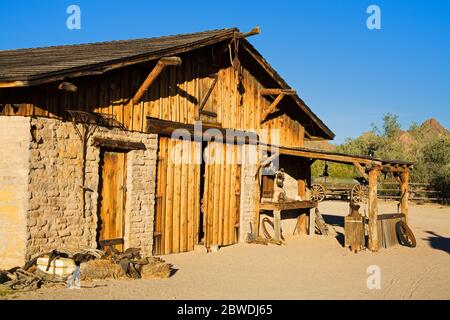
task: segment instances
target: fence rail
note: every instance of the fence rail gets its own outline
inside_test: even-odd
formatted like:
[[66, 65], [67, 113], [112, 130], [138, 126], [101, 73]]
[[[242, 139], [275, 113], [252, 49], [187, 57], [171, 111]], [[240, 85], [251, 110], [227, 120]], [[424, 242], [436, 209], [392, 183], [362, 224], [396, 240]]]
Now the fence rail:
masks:
[[[450, 199], [446, 197], [444, 192], [440, 190], [435, 190], [430, 183], [409, 183], [409, 199], [413, 200], [429, 202], [437, 202], [445, 204], [450, 204]], [[378, 191], [378, 198], [383, 199], [400, 199], [400, 190], [398, 182], [384, 182], [379, 184]]]

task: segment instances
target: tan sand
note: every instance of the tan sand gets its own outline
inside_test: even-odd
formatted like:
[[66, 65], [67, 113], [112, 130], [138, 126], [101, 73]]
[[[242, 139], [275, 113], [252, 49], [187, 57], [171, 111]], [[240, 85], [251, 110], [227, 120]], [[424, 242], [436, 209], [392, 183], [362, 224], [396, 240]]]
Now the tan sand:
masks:
[[[135, 280], [119, 280], [92, 282], [83, 282], [82, 286], [90, 287], [79, 290], [59, 289], [44, 289], [33, 292], [16, 294], [12, 297], [22, 299], [450, 299], [450, 208], [437, 205], [418, 205], [410, 204], [410, 223], [418, 242], [415, 249], [400, 246], [375, 253], [365, 251], [355, 254], [346, 249], [335, 238], [309, 237], [289, 239], [285, 246], [239, 245], [223, 248], [219, 252], [207, 254], [194, 252], [162, 257], [168, 262], [173, 264], [178, 271], [169, 279]], [[320, 209], [328, 223], [342, 223], [342, 217], [348, 213], [348, 204], [344, 202], [328, 201], [320, 204]], [[381, 290], [368, 290], [366, 283], [368, 277], [367, 268], [371, 265], [379, 265], [381, 272]], [[380, 201], [379, 206], [380, 213], [396, 213], [396, 203]], [[337, 226], [336, 231], [343, 233], [342, 226]]]

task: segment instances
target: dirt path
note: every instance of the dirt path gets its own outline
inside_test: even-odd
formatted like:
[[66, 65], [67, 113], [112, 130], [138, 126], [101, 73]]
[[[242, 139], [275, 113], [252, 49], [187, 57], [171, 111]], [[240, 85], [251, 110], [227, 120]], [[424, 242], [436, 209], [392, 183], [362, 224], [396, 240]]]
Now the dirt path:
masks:
[[[418, 241], [417, 248], [396, 247], [376, 253], [364, 252], [353, 254], [343, 248], [335, 238], [308, 237], [289, 239], [286, 246], [238, 245], [221, 249], [218, 253], [204, 254], [194, 252], [163, 257], [179, 270], [170, 279], [125, 281], [102, 281], [82, 284], [89, 287], [80, 290], [56, 289], [44, 289], [33, 292], [16, 294], [12, 297], [19, 299], [450, 299], [450, 207], [443, 207], [436, 205], [426, 205], [418, 206], [412, 204], [410, 208], [410, 223]], [[329, 201], [321, 204], [320, 208], [328, 223], [340, 223], [340, 218], [348, 213], [348, 203]], [[368, 276], [367, 268], [372, 265], [379, 266], [381, 271], [381, 290], [369, 290], [366, 284]], [[396, 213], [396, 205], [392, 202], [379, 202], [379, 213]], [[336, 226], [337, 232], [343, 232], [342, 226]]]

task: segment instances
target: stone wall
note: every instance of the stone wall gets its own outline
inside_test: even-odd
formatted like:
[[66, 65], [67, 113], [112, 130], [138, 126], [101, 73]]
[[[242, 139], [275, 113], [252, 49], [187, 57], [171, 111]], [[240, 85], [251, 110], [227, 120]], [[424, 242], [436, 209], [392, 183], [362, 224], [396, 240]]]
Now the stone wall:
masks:
[[100, 164], [100, 149], [92, 145], [93, 138], [98, 137], [137, 142], [142, 142], [146, 145], [146, 150], [135, 150], [127, 153], [127, 192], [125, 210], [125, 247], [140, 247], [147, 255], [152, 252], [157, 148], [157, 135], [125, 131], [98, 127], [88, 142], [86, 157], [85, 202], [85, 216], [82, 212], [82, 143], [72, 123], [53, 119], [37, 118], [32, 120], [31, 124], [36, 130], [35, 138], [30, 147], [30, 181], [29, 185], [30, 199], [28, 214], [28, 229], [27, 258], [41, 252], [63, 247], [73, 248], [86, 246], [97, 247], [97, 237]]
[[28, 183], [29, 163], [30, 127], [30, 118], [22, 117], [0, 117], [0, 224], [0, 269], [6, 269], [23, 265], [25, 261], [25, 256], [27, 236], [26, 229], [26, 217], [29, 196], [27, 188]]

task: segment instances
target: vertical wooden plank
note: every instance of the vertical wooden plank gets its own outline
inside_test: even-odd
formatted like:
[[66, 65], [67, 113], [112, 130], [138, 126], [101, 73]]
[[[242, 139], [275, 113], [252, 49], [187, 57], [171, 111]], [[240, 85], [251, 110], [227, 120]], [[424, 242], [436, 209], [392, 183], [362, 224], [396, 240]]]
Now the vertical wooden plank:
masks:
[[179, 110], [178, 99], [176, 90], [177, 84], [177, 68], [174, 66], [168, 66], [170, 67], [165, 68], [169, 70], [169, 102], [170, 106], [171, 118], [170, 120], [175, 122], [179, 122]]
[[[183, 148], [182, 153], [181, 174], [181, 178], [180, 189], [181, 187], [180, 196], [180, 251], [184, 252], [188, 251], [188, 212], [189, 208], [188, 197], [188, 191], [187, 186], [194, 186], [190, 184], [188, 171], [189, 167], [190, 148], [190, 141], [182, 141], [182, 146]], [[194, 191], [192, 189], [192, 194]]]
[[122, 83], [121, 96], [121, 113], [122, 111], [121, 118], [122, 116], [124, 126], [129, 130], [133, 130], [133, 115], [134, 105], [128, 104], [131, 98], [132, 76], [134, 76], [134, 70], [130, 68], [124, 68], [122, 71], [122, 78], [121, 85]]
[[194, 162], [195, 152], [195, 142], [186, 142], [189, 147], [189, 163], [185, 165], [187, 169], [187, 181], [184, 186], [186, 195], [186, 199], [187, 203], [185, 205], [187, 208], [187, 221], [186, 225], [187, 241], [187, 250], [193, 250], [194, 246], [194, 237], [195, 231], [194, 226], [195, 214], [194, 216], [195, 210], [196, 192], [197, 192], [195, 184], [196, 180], [195, 178], [196, 170], [196, 166]]
[[108, 79], [104, 76], [102, 76], [99, 81], [100, 82], [99, 87], [99, 108], [100, 112], [106, 114], [110, 114], [109, 109], [109, 83]]
[[166, 67], [161, 73], [159, 77], [160, 81], [160, 115], [161, 119], [166, 120], [171, 120], [170, 111], [170, 107], [168, 101], [168, 83], [169, 77], [168, 70]]
[[218, 235], [217, 240], [217, 244], [222, 245], [223, 243], [225, 229], [224, 231], [224, 214], [225, 216], [224, 208], [225, 204], [224, 201], [227, 191], [225, 187], [227, 170], [227, 166], [225, 160], [226, 160], [227, 144], [220, 143], [219, 147], [221, 151], [221, 157], [218, 170], [219, 169], [221, 173], [220, 176], [220, 180], [218, 188], [220, 192], [219, 194], [218, 217], [217, 231]]
[[185, 91], [184, 70], [184, 66], [182, 65], [176, 68], [177, 75], [177, 79], [176, 83], [175, 92], [177, 98], [177, 102], [179, 113], [179, 122], [184, 123], [186, 123], [185, 109], [185, 105], [186, 99], [179, 94], [181, 90]]
[[379, 248], [378, 237], [377, 214], [378, 216], [377, 201], [377, 183], [378, 169], [374, 167], [369, 173], [369, 197], [368, 202], [369, 208], [368, 212], [369, 222], [369, 249], [372, 251], [378, 251]]
[[207, 206], [206, 219], [206, 226], [205, 230], [207, 231], [206, 238], [207, 239], [206, 246], [209, 247], [213, 242], [213, 235], [214, 215], [215, 203], [214, 205], [215, 193], [215, 185], [217, 173], [215, 169], [215, 162], [216, 152], [213, 141], [208, 144], [208, 149], [209, 163], [207, 166], [209, 180], [208, 178], [208, 182]]
[[225, 166], [225, 173], [226, 171], [224, 182], [221, 187], [225, 190], [224, 198], [223, 219], [223, 237], [222, 244], [226, 245], [230, 244], [230, 237], [231, 235], [230, 230], [231, 212], [230, 208], [232, 196], [232, 194], [234, 191], [231, 187], [231, 182], [232, 168], [234, 167], [233, 162], [233, 145], [225, 144], [226, 152], [225, 161], [226, 159]]
[[205, 246], [208, 246], [209, 242], [208, 241], [209, 232], [208, 229], [209, 227], [208, 222], [209, 206], [210, 198], [209, 200], [210, 188], [210, 167], [209, 162], [210, 156], [210, 144], [202, 152], [204, 155], [204, 159], [205, 163], [204, 168], [204, 177], [200, 177], [204, 180], [204, 188], [201, 208], [203, 215], [203, 221], [201, 222], [203, 226], [204, 238], [203, 237]]
[[232, 152], [231, 157], [233, 162], [230, 166], [230, 176], [229, 199], [229, 220], [228, 233], [229, 231], [228, 240], [229, 244], [235, 243], [235, 236], [234, 238], [235, 230], [236, 219], [237, 211], [236, 213], [237, 199], [237, 194], [239, 191], [239, 183], [237, 173], [237, 167], [238, 169], [237, 160], [237, 146], [232, 145]]
[[165, 250], [166, 254], [173, 252], [173, 204], [174, 182], [174, 163], [173, 159], [174, 155], [173, 149], [175, 144], [173, 140], [169, 138], [168, 143], [168, 154], [167, 159], [168, 167], [167, 172], [166, 203], [166, 217], [165, 221], [166, 229], [165, 246]]
[[200, 220], [200, 206], [201, 202], [200, 195], [200, 179], [204, 179], [204, 177], [201, 177], [200, 174], [201, 173], [200, 168], [202, 160], [202, 147], [201, 143], [195, 142], [194, 144], [195, 156], [194, 154], [195, 174], [195, 185], [194, 190], [195, 194], [194, 201], [194, 217], [193, 221], [194, 227], [194, 245], [198, 243], [199, 239], [200, 225], [201, 221]]
[[168, 159], [168, 138], [160, 138], [162, 159], [161, 190], [162, 195], [161, 204], [161, 228], [162, 232], [161, 239], [161, 253], [165, 253], [165, 245], [166, 241], [165, 236], [167, 232], [166, 217], [166, 202], [167, 196], [166, 191], [167, 181]]
[[214, 165], [215, 176], [214, 185], [214, 189], [213, 224], [213, 240], [212, 244], [218, 244], [219, 234], [220, 203], [221, 201], [221, 187], [220, 182], [222, 178], [222, 167], [221, 163], [222, 155], [222, 145], [219, 143], [214, 143], [214, 147], [216, 152], [216, 161]]
[[174, 162], [175, 160], [174, 171], [174, 176], [173, 207], [173, 252], [176, 253], [180, 252], [180, 200], [181, 182], [182, 184], [181, 176], [182, 166], [181, 164], [183, 151], [182, 148], [182, 141], [176, 139], [175, 143], [174, 156], [175, 154]]

